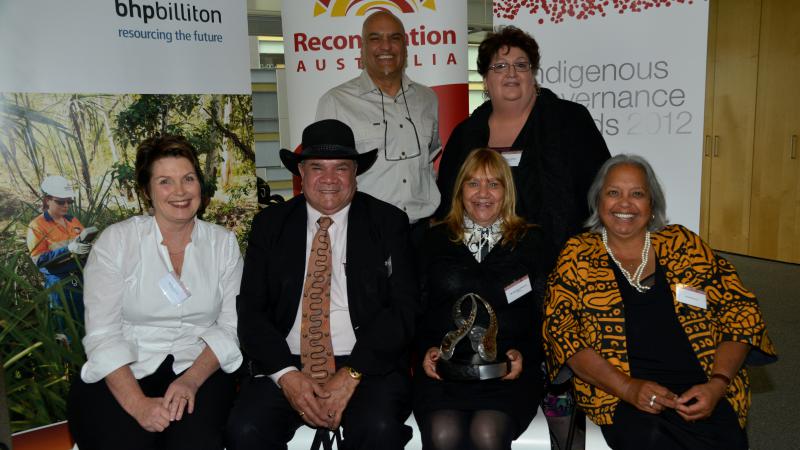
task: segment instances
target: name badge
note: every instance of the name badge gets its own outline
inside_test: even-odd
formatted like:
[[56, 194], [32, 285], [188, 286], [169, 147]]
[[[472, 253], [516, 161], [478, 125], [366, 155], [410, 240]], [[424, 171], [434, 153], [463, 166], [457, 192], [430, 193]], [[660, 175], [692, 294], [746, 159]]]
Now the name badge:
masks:
[[176, 277], [175, 273], [171, 271], [161, 278], [158, 283], [161, 290], [170, 303], [177, 306], [181, 304], [192, 295], [190, 292], [182, 282]]
[[509, 304], [513, 302], [528, 293], [532, 291], [532, 286], [529, 277], [527, 275], [513, 282], [505, 288], [505, 293]]
[[510, 167], [517, 167], [520, 162], [522, 154], [522, 150], [515, 150], [513, 151], [509, 151], [501, 152], [501, 154], [506, 160]]
[[682, 284], [676, 284], [676, 298], [679, 302], [704, 309], [707, 309], [706, 295], [704, 291]]

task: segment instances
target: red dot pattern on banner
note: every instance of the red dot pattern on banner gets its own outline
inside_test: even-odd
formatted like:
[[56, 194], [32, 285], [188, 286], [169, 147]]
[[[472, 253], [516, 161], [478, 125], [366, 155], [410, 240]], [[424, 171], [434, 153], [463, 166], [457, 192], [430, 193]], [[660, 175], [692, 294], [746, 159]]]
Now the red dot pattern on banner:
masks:
[[493, 14], [498, 18], [513, 19], [519, 14], [520, 10], [527, 11], [531, 16], [538, 17], [537, 24], [544, 24], [546, 19], [555, 24], [563, 22], [567, 18], [579, 20], [587, 20], [592, 17], [604, 17], [609, 13], [615, 11], [619, 14], [623, 14], [627, 12], [636, 13], [655, 8], [668, 7], [678, 4], [693, 4], [695, 0], [494, 0]]

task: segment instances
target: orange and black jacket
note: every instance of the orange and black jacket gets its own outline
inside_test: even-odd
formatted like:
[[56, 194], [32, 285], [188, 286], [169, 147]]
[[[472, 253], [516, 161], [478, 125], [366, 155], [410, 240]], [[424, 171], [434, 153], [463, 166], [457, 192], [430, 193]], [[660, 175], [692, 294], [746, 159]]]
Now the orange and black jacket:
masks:
[[[756, 365], [775, 361], [777, 357], [754, 295], [744, 287], [734, 267], [723, 258], [715, 254], [701, 238], [683, 226], [669, 225], [651, 235], [652, 248], [672, 290], [675, 313], [705, 373], [711, 376], [716, 348], [721, 341], [743, 342], [752, 345], [745, 364]], [[630, 375], [626, 346], [625, 317], [622, 299], [612, 268], [612, 262], [603, 244], [600, 234], [588, 232], [571, 238], [562, 250], [555, 270], [548, 280], [543, 327], [544, 344], [550, 379], [558, 381], [571, 372], [565, 364], [572, 355], [585, 348], [592, 349], [623, 373]], [[600, 425], [612, 423], [615, 409], [620, 399], [576, 377], [573, 381], [576, 401], [592, 421]], [[725, 395], [738, 415], [740, 426], [744, 427], [750, 402], [748, 374], [743, 366], [733, 379]], [[678, 302], [675, 298], [676, 284], [683, 284], [706, 292], [707, 309]]]

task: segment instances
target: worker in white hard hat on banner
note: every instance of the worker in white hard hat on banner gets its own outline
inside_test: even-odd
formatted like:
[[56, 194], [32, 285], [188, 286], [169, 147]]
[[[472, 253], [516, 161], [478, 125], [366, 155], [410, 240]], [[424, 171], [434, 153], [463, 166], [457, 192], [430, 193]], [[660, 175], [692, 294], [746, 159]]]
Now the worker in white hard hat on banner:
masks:
[[[81, 322], [83, 321], [83, 307], [81, 275], [81, 267], [91, 248], [91, 239], [81, 239], [80, 237], [85, 228], [77, 218], [69, 214], [69, 208], [73, 203], [76, 196], [73, 186], [67, 179], [61, 176], [48, 176], [42, 181], [41, 188], [43, 193], [42, 202], [43, 213], [32, 220], [28, 228], [27, 243], [30, 254], [34, 262], [45, 277], [45, 288], [50, 288], [63, 279], [73, 275], [71, 281], [63, 286], [63, 296], [60, 290], [55, 289], [49, 293], [50, 308], [68, 306], [72, 316]], [[63, 320], [57, 319], [58, 327], [63, 330]]]

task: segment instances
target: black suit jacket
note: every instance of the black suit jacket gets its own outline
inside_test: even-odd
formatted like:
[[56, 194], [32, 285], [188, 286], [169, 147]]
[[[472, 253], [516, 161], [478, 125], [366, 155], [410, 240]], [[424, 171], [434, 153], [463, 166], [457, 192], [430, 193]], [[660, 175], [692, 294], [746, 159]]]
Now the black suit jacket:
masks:
[[[352, 200], [348, 216], [346, 272], [349, 311], [357, 341], [348, 360], [348, 365], [367, 375], [378, 375], [408, 367], [407, 351], [414, 334], [413, 324], [419, 301], [417, 280], [409, 238], [408, 218], [404, 212], [393, 206], [358, 191]], [[304, 196], [300, 195], [285, 203], [266, 208], [254, 217], [246, 256], [240, 293], [237, 298], [238, 332], [242, 349], [267, 375], [295, 364], [285, 339], [294, 323], [300, 302], [307, 254], [306, 243], [307, 210]]]

